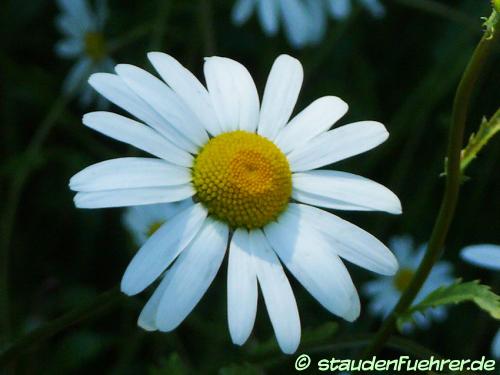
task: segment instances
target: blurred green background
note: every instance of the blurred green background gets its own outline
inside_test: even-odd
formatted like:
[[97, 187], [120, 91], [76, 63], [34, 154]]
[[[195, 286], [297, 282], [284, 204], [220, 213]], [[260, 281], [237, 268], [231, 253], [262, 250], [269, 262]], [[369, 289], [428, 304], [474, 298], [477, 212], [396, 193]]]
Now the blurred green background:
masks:
[[[425, 8], [425, 0], [385, 1], [386, 17], [376, 20], [357, 6], [345, 22], [329, 22], [328, 33], [320, 45], [297, 51], [290, 48], [281, 34], [275, 38], [265, 37], [255, 17], [239, 29], [230, 23], [232, 0], [214, 1], [157, 0], [144, 2], [111, 0], [106, 36], [120, 38], [137, 29], [139, 34], [112, 55], [117, 63], [126, 62], [151, 69], [146, 60], [146, 52], [155, 49], [170, 53], [201, 78], [203, 57], [211, 53], [236, 59], [248, 67], [261, 94], [272, 62], [278, 54], [289, 53], [303, 62], [306, 77], [297, 107], [298, 111], [319, 95], [337, 95], [350, 104], [350, 112], [340, 123], [371, 119], [383, 122], [391, 133], [388, 141], [374, 150], [336, 165], [336, 169], [357, 173], [385, 184], [401, 198], [404, 212], [401, 217], [375, 213], [339, 213], [384, 241], [393, 235], [409, 233], [419, 243], [427, 242], [441, 198], [444, 179], [440, 178], [454, 91], [468, 58], [481, 35], [481, 16], [489, 16], [490, 6], [487, 0], [441, 1], [455, 11], [438, 15]], [[61, 95], [61, 84], [71, 65], [54, 54], [54, 45], [61, 37], [53, 25], [58, 11], [55, 2], [44, 0], [3, 0], [0, 4], [0, 179], [0, 205], [3, 216], [15, 178], [29, 164], [32, 170], [21, 190], [10, 243], [9, 277], [13, 336], [18, 336], [117, 285], [136, 248], [122, 224], [122, 209], [76, 210], [68, 186], [68, 178], [88, 164], [122, 155], [133, 155], [135, 151], [83, 127], [80, 116], [96, 108], [81, 109], [76, 100], [57, 108], [57, 122], [35, 157], [27, 157], [24, 151], [43, 121]], [[13, 367], [20, 374], [87, 374], [290, 373], [296, 356], [284, 356], [277, 348], [264, 306], [260, 299], [255, 331], [243, 348], [232, 346], [227, 328], [226, 305], [226, 269], [224, 264], [213, 284], [196, 309], [174, 333], [146, 333], [136, 326], [136, 319], [151, 290], [123, 301], [98, 318], [76, 325], [22, 355]], [[445, 258], [455, 263], [455, 274], [467, 280], [480, 279], [498, 291], [499, 278], [460, 262], [457, 252], [468, 243], [500, 243], [499, 163], [500, 139], [493, 139], [467, 171], [471, 179], [464, 184], [459, 206], [446, 246]], [[471, 304], [451, 308], [446, 322], [434, 323], [429, 331], [414, 331], [409, 337], [447, 358], [475, 358], [488, 354], [496, 323]], [[299, 353], [325, 345], [312, 354], [317, 359], [331, 356], [336, 345], [356, 335], [375, 331], [381, 322], [369, 315], [363, 298], [361, 318], [351, 325], [329, 314], [290, 277], [297, 298], [304, 333]], [[468, 134], [476, 129], [482, 116], [491, 116], [499, 104], [500, 58], [497, 52], [475, 98], [467, 128]], [[374, 276], [369, 272], [347, 265], [357, 287]], [[337, 357], [352, 357], [350, 349], [334, 351]], [[396, 352], [386, 349], [384, 356], [396, 356]]]

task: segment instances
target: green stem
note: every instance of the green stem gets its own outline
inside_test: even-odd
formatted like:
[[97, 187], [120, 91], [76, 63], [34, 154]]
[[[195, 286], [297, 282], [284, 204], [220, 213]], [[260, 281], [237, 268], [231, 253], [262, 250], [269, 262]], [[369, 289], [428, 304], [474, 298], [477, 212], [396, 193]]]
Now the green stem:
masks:
[[108, 51], [110, 55], [115, 52], [121, 48], [126, 46], [134, 42], [144, 36], [150, 32], [152, 28], [151, 24], [146, 24], [140, 25], [133, 29], [124, 35], [110, 41]]
[[169, 14], [170, 8], [172, 2], [169, 0], [159, 0], [158, 11], [153, 30], [149, 47], [149, 51], [160, 51], [163, 46], [163, 39], [166, 31], [167, 19]]
[[454, 99], [447, 151], [446, 182], [445, 189], [440, 208], [425, 255], [408, 287], [401, 296], [397, 304], [385, 321], [373, 340], [364, 352], [363, 357], [369, 357], [378, 353], [382, 348], [395, 328], [398, 315], [407, 310], [422, 287], [434, 265], [440, 257], [450, 225], [454, 215], [459, 193], [460, 181], [460, 157], [467, 114], [473, 91], [487, 59], [493, 49], [495, 40], [499, 33], [498, 27], [493, 34], [485, 33], [477, 46], [463, 74]]
[[8, 341], [11, 333], [10, 302], [9, 291], [9, 251], [11, 243], [13, 229], [16, 218], [16, 213], [19, 203], [21, 192], [34, 166], [37, 155], [41, 147], [63, 111], [68, 101], [71, 99], [72, 95], [60, 96], [55, 102], [45, 118], [40, 125], [26, 149], [25, 154], [27, 163], [19, 168], [16, 174], [14, 174], [5, 201], [5, 206], [3, 215], [1, 219], [0, 234], [0, 315], [1, 319], [0, 326], [2, 334], [0, 343]]
[[200, 5], [199, 9], [200, 15], [200, 23], [202, 35], [204, 36], [204, 47], [206, 56], [210, 56], [214, 55], [216, 51], [215, 32], [213, 20], [213, 15], [212, 4], [210, 0], [200, 0]]
[[91, 301], [45, 324], [10, 344], [4, 350], [0, 352], [0, 366], [4, 366], [14, 359], [20, 354], [24, 352], [34, 345], [57, 334], [71, 326], [83, 321], [85, 321], [102, 314], [118, 303], [123, 297], [118, 288], [114, 288], [101, 294]]

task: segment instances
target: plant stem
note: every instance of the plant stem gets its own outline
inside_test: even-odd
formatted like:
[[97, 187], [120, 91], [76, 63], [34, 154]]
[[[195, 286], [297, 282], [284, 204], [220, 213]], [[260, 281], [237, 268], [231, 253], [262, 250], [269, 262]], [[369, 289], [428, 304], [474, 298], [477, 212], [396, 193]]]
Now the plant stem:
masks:
[[26, 149], [25, 154], [27, 163], [20, 167], [16, 174], [13, 175], [10, 187], [5, 200], [5, 206], [1, 221], [0, 234], [0, 317], [1, 339], [0, 343], [8, 341], [11, 333], [10, 305], [9, 288], [9, 251], [11, 243], [13, 229], [16, 218], [16, 213], [19, 203], [21, 192], [34, 166], [34, 162], [41, 147], [63, 111], [68, 101], [71, 99], [72, 95], [61, 96], [57, 99], [40, 125]]
[[496, 27], [494, 34], [485, 33], [479, 42], [463, 74], [454, 98], [447, 152], [446, 177], [446, 183], [441, 205], [430, 239], [425, 255], [409, 285], [400, 298], [397, 304], [363, 354], [364, 358], [377, 354], [382, 348], [395, 328], [398, 315], [407, 310], [422, 287], [434, 265], [440, 257], [450, 225], [454, 215], [459, 193], [460, 181], [460, 156], [463, 140], [464, 129], [467, 117], [468, 109], [473, 91], [487, 59], [493, 49], [495, 40], [498, 36], [500, 28]]
[[59, 333], [65, 329], [75, 324], [92, 318], [104, 313], [117, 304], [123, 297], [118, 288], [114, 288], [97, 296], [94, 300], [75, 309], [51, 321], [46, 323], [28, 334], [15, 341], [0, 353], [0, 366], [5, 365], [32, 346]]
[[150, 32], [152, 28], [151, 24], [147, 24], [139, 25], [138, 27], [134, 28], [124, 35], [110, 41], [109, 44], [108, 52], [111, 54], [115, 52], [121, 48], [126, 46], [134, 42], [142, 37], [146, 35]]
[[200, 15], [200, 22], [202, 35], [204, 36], [204, 48], [206, 56], [213, 56], [216, 52], [215, 32], [213, 20], [213, 15], [212, 4], [210, 0], [200, 0], [200, 5], [199, 9]]
[[169, 14], [170, 8], [172, 2], [169, 0], [159, 0], [158, 11], [152, 33], [149, 47], [149, 51], [161, 51], [163, 46], [163, 39], [166, 31], [167, 19]]

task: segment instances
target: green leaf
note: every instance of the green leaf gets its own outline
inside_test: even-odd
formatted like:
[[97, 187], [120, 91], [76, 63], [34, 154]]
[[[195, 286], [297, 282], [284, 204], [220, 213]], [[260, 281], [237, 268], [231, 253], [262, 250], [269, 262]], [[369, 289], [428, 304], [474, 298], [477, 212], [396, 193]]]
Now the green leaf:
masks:
[[398, 326], [402, 327], [404, 323], [412, 321], [412, 315], [416, 312], [424, 312], [428, 309], [434, 307], [451, 304], [456, 304], [469, 301], [474, 303], [480, 308], [491, 315], [495, 319], [500, 320], [500, 297], [492, 291], [489, 286], [480, 284], [479, 281], [463, 282], [459, 279], [453, 284], [449, 286], [444, 286], [437, 289], [432, 292], [424, 299], [419, 303], [413, 306], [403, 314], [398, 317]]
[[466, 169], [471, 161], [475, 159], [477, 155], [487, 143], [496, 133], [500, 131], [500, 109], [498, 109], [494, 115], [488, 120], [484, 117], [477, 132], [472, 134], [469, 139], [467, 146], [462, 150], [461, 155], [461, 162], [460, 166], [462, 175], [464, 174]]

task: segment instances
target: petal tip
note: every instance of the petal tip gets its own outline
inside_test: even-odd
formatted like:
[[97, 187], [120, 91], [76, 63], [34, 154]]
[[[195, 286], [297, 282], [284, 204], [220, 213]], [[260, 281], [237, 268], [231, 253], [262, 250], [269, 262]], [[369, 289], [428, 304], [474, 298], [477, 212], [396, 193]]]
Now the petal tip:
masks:
[[121, 292], [128, 296], [132, 296], [137, 294], [142, 290], [135, 290], [138, 288], [134, 288], [132, 284], [127, 276], [127, 274], [125, 274], [121, 281], [120, 288]]
[[149, 322], [144, 321], [140, 316], [137, 321], [137, 325], [142, 329], [149, 332], [152, 332], [157, 330], [157, 327], [151, 324], [149, 324]]

